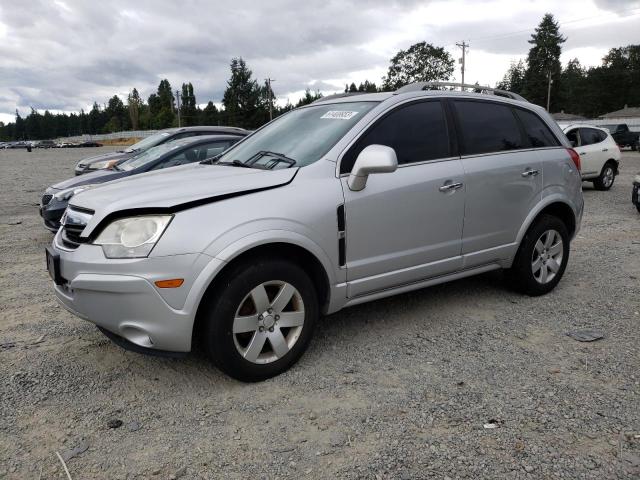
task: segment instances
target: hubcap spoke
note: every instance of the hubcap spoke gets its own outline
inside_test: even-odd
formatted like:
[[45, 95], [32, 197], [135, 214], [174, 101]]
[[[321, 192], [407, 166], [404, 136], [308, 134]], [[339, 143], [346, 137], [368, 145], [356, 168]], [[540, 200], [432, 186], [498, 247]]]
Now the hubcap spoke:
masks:
[[537, 272], [538, 272], [542, 265], [542, 261], [540, 257], [538, 257], [532, 264], [532, 270], [534, 274]]
[[244, 353], [244, 357], [251, 362], [255, 362], [260, 354], [264, 346], [267, 337], [265, 333], [263, 332], [256, 331], [253, 336], [245, 352]]
[[541, 283], [546, 283], [547, 281], [548, 271], [547, 266], [543, 264], [540, 270], [541, 276], [540, 274], [540, 279]]
[[544, 245], [540, 238], [536, 243], [535, 246], [536, 251], [540, 254], [544, 251]]
[[559, 242], [550, 247], [549, 252], [550, 255], [555, 256], [561, 253], [562, 253], [562, 242]]
[[302, 326], [304, 322], [305, 315], [304, 311], [299, 311], [295, 312], [284, 312], [280, 313], [280, 317], [277, 323], [280, 328]]
[[546, 237], [544, 244], [545, 249], [549, 249], [553, 243], [555, 236], [555, 232], [553, 231], [548, 231]]
[[289, 350], [287, 343], [280, 329], [278, 328], [269, 333], [269, 340], [274, 352], [278, 358], [282, 358]]
[[547, 261], [547, 267], [554, 273], [558, 272], [560, 266], [556, 260], [551, 258]]
[[234, 320], [233, 327], [233, 334], [242, 333], [256, 331], [258, 328], [258, 315], [251, 315], [249, 316], [236, 316]]
[[262, 283], [256, 287], [252, 290], [250, 294], [255, 306], [257, 314], [260, 314], [268, 309], [270, 304], [265, 287]]
[[271, 306], [275, 312], [281, 312], [287, 305], [290, 301], [295, 291], [294, 287], [288, 283], [285, 283], [281, 288], [274, 300]]

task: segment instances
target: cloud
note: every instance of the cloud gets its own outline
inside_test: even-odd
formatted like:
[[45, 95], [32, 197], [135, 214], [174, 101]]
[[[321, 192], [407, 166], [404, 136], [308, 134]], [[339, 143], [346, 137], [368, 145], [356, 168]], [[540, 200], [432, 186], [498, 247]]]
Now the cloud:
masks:
[[9, 0], [0, 6], [0, 114], [10, 114], [17, 108], [26, 113], [30, 108], [75, 111], [88, 107], [95, 101], [103, 103], [114, 94], [125, 96], [135, 86], [145, 98], [154, 91], [162, 78], [168, 78], [175, 89], [185, 82], [193, 82], [198, 103], [220, 102], [229, 74], [229, 62], [232, 57], [243, 56], [259, 82], [268, 76], [277, 79], [273, 86], [280, 100], [297, 95], [309, 86], [331, 93], [347, 82], [369, 80], [379, 83], [391, 56], [400, 49], [422, 40], [447, 47], [457, 59], [455, 41], [471, 39], [470, 61], [475, 71], [469, 71], [470, 77], [493, 83], [502, 77], [510, 59], [526, 55], [530, 31], [546, 11], [553, 11], [561, 21], [605, 13], [604, 18], [617, 22], [615, 31], [598, 24], [571, 23], [561, 27], [569, 38], [564, 49], [607, 48], [632, 42], [637, 17], [629, 18], [614, 13], [639, 4], [612, 0], [568, 0], [559, 4], [552, 0], [513, 4], [506, 0], [401, 1], [373, 0], [366, 2], [355, 0], [274, 0], [267, 2], [240, 0], [230, 3], [189, 0], [178, 2], [166, 0], [115, 0], [96, 2], [80, 0]]

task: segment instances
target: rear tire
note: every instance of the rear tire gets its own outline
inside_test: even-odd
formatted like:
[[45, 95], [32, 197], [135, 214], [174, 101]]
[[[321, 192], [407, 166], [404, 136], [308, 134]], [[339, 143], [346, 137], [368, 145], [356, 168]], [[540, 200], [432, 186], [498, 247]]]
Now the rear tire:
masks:
[[593, 183], [595, 188], [595, 189], [603, 191], [609, 190], [613, 185], [615, 181], [616, 173], [615, 166], [611, 162], [607, 162], [603, 167], [601, 172], [598, 178], [594, 179]]
[[254, 382], [268, 379], [285, 371], [298, 361], [307, 348], [312, 337], [319, 312], [317, 294], [313, 283], [303, 269], [294, 263], [281, 259], [255, 258], [250, 261], [238, 264], [215, 285], [214, 293], [203, 307], [201, 342], [208, 356], [217, 367], [230, 376], [241, 381]]
[[530, 296], [544, 295], [554, 289], [562, 277], [566, 268], [570, 251], [568, 231], [564, 223], [558, 218], [551, 215], [543, 214], [538, 217], [529, 229], [522, 240], [511, 268], [506, 272], [509, 283], [515, 290]]

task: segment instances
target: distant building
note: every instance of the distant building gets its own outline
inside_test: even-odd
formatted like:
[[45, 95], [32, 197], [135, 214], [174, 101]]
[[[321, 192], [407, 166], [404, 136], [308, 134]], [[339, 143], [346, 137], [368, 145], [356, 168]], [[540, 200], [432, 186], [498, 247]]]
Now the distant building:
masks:
[[606, 119], [611, 119], [613, 118], [617, 119], [630, 118], [636, 118], [640, 117], [640, 107], [629, 107], [625, 104], [623, 109], [617, 111], [606, 113], [600, 117]]
[[557, 122], [566, 122], [583, 120], [586, 118], [585, 117], [578, 115], [566, 113], [562, 109], [561, 112], [557, 113], [553, 113], [552, 116]]

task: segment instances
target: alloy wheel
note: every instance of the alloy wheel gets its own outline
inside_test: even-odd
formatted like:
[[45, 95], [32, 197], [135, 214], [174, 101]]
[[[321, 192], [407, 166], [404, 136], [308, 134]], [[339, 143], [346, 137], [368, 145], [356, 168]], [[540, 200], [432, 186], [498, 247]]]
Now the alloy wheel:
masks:
[[614, 178], [614, 172], [612, 168], [613, 167], [606, 167], [603, 173], [602, 183], [605, 188], [609, 188], [613, 184]]
[[543, 284], [549, 283], [553, 280], [560, 269], [562, 264], [564, 251], [562, 236], [555, 230], [551, 229], [544, 232], [539, 238], [535, 244], [532, 255], [531, 267], [533, 275], [537, 282]]
[[286, 282], [274, 280], [262, 283], [251, 290], [241, 302], [236, 312], [233, 323], [233, 336], [235, 345], [241, 356], [251, 363], [264, 364], [273, 362], [285, 356], [293, 347], [299, 338], [303, 328], [305, 317], [304, 303], [300, 294], [294, 286]]

